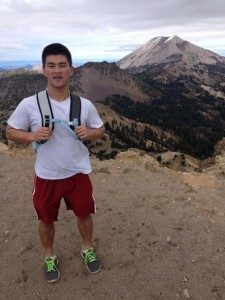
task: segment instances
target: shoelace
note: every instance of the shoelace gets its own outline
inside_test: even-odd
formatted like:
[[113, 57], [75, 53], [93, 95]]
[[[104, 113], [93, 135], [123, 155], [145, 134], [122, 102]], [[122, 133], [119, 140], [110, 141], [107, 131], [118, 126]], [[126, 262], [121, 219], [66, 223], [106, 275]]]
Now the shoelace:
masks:
[[45, 261], [47, 272], [57, 271], [56, 270], [57, 268], [56, 267], [55, 260], [51, 259], [46, 259]]
[[88, 250], [85, 254], [84, 252], [85, 258], [85, 262], [88, 263], [92, 262], [96, 260], [97, 260], [96, 256], [92, 249]]

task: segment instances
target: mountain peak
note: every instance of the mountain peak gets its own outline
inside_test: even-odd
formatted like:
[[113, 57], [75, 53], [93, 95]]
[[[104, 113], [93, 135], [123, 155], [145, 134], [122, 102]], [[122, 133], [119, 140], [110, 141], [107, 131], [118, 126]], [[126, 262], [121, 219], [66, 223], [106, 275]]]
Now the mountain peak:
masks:
[[162, 44], [160, 43], [173, 42], [183, 42], [185, 41], [178, 36], [176, 35], [173, 36], [168, 37], [160, 36], [156, 37], [152, 39], [148, 42], [146, 43], [149, 43], [153, 41], [157, 43], [158, 43]]
[[183, 60], [186, 64], [191, 66], [195, 65], [199, 63], [210, 64], [215, 64], [218, 62], [225, 62], [224, 58], [211, 51], [202, 48], [182, 39], [179, 36], [175, 35], [170, 37], [159, 36], [152, 39], [146, 43], [130, 54], [126, 56], [117, 63], [122, 69], [140, 67], [148, 65], [152, 65], [171, 62], [179, 60]]
[[176, 35], [173, 36], [169, 37], [166, 41], [165, 43], [171, 42], [175, 43], [173, 42], [177, 43], [181, 43], [186, 42], [178, 36]]
[[154, 46], [154, 47], [156, 46], [170, 43], [171, 44], [180, 44], [184, 42], [185, 42], [185, 41], [176, 35], [169, 37], [159, 36], [152, 39], [143, 45], [142, 47], [147, 48], [151, 47], [149, 46]]

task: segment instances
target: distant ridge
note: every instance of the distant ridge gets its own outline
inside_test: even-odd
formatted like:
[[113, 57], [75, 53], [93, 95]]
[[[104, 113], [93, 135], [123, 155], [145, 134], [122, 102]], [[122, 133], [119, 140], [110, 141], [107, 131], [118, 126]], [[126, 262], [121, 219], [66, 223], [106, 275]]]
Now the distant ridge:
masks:
[[[5, 70], [9, 70], [21, 68], [25, 68], [32, 69], [33, 67], [41, 65], [41, 61], [39, 60], [32, 61], [34, 60], [28, 61], [23, 60], [19, 61], [0, 61], [0, 69]], [[79, 61], [75, 61], [75, 66], [80, 66], [86, 63], [88, 61], [86, 60], [81, 60]]]
[[[0, 71], [8, 70], [12, 70], [20, 68], [34, 69], [35, 70], [36, 68], [39, 69], [39, 66], [42, 66], [42, 64], [41, 60], [19, 60], [15, 61], [0, 61]], [[83, 65], [89, 62], [91, 60], [89, 59], [77, 59], [75, 56], [73, 59], [73, 65], [75, 68]], [[114, 60], [113, 60], [109, 58], [109, 59], [96, 60], [96, 62], [107, 61], [108, 63], [112, 63], [116, 61]]]
[[20, 68], [31, 68], [35, 65], [40, 64], [40, 61], [36, 60], [27, 61], [23, 60], [19, 60], [21, 61], [0, 61], [0, 67], [1, 69], [8, 70]]

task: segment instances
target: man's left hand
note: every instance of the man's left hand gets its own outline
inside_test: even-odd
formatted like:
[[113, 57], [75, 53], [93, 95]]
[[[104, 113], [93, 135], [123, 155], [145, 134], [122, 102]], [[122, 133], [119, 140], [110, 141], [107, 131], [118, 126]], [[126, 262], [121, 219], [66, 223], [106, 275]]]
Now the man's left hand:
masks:
[[92, 130], [83, 125], [80, 126], [78, 126], [75, 130], [75, 132], [78, 137], [78, 138], [83, 139], [89, 139], [90, 137], [90, 131]]

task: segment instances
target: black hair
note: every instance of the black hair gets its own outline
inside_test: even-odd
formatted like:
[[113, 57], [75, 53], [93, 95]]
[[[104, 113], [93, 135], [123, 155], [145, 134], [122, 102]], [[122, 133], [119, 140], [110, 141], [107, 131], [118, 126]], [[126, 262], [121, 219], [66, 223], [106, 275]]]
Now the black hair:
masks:
[[70, 52], [67, 47], [59, 43], [53, 43], [48, 45], [43, 49], [42, 54], [42, 62], [43, 66], [45, 66], [46, 58], [49, 55], [65, 55], [69, 63], [70, 67], [72, 66], [72, 57]]

